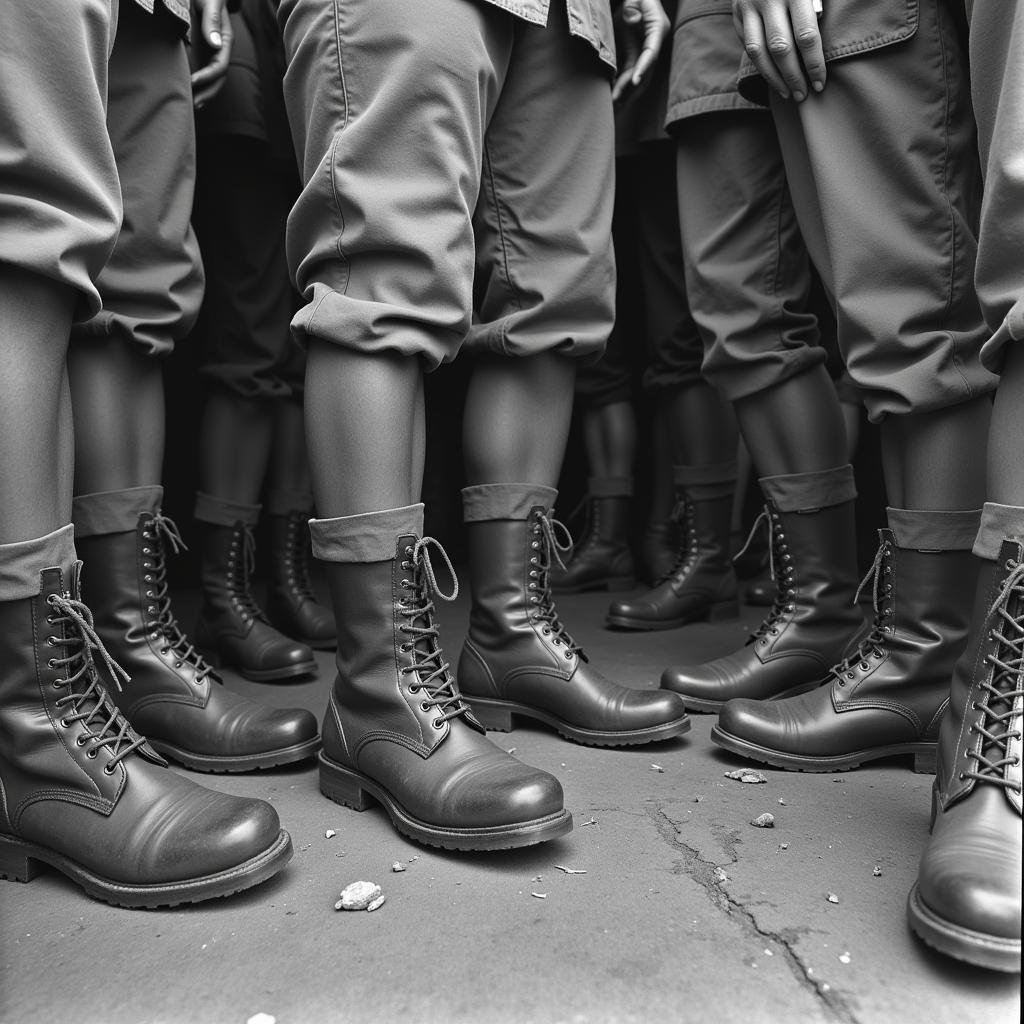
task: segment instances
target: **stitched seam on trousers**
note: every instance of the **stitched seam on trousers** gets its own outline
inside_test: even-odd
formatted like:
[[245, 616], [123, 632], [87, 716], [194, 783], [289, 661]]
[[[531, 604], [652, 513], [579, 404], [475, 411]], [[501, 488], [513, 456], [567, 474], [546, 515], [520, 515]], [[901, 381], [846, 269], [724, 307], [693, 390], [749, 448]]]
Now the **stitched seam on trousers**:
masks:
[[[522, 311], [522, 303], [518, 292], [511, 278], [508, 249], [501, 206], [498, 196], [493, 170], [493, 163], [490, 153], [490, 148], [485, 139], [484, 143], [486, 184], [495, 213], [497, 230], [501, 251], [501, 269], [512, 298], [518, 311]], [[506, 341], [507, 318], [503, 318], [501, 325], [501, 346], [504, 354], [510, 355]]]
[[347, 128], [350, 118], [350, 108], [343, 62], [340, 20], [341, 14], [339, 0], [334, 0], [334, 17], [336, 52], [339, 82], [342, 90], [344, 113], [342, 123], [338, 128], [331, 146], [328, 170], [333, 198], [340, 222], [340, 230], [335, 244], [339, 256], [345, 268], [344, 288], [342, 294], [346, 293], [350, 278], [350, 263], [341, 244], [346, 223], [334, 172], [336, 152], [339, 145], [341, 133]]
[[778, 326], [775, 333], [779, 352], [786, 351], [783, 338], [784, 322], [782, 304], [778, 299], [779, 283], [782, 260], [782, 234], [781, 230], [783, 205], [782, 198], [787, 187], [785, 176], [783, 175], [772, 199], [775, 205], [774, 260], [768, 269], [771, 274], [769, 283], [771, 296], [774, 300], [774, 312], [778, 321]]

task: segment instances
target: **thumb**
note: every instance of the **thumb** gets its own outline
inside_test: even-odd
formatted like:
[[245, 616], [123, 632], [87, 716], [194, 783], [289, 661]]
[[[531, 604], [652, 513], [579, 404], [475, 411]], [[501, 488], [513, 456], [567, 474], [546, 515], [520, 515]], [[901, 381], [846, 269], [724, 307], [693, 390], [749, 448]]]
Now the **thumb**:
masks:
[[623, 18], [625, 22], [634, 24], [640, 21], [642, 17], [639, 3], [634, 0], [627, 0], [623, 7]]
[[208, 0], [203, 9], [201, 27], [204, 38], [213, 49], [220, 49], [223, 42], [221, 31], [221, 14], [222, 6], [219, 0]]

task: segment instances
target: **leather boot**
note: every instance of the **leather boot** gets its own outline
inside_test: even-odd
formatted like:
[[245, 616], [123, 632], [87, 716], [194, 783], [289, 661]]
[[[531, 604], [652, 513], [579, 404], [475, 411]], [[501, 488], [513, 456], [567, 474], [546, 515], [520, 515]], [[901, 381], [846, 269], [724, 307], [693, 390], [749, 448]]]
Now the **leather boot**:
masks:
[[[915, 512], [889, 509], [890, 529], [879, 531], [880, 544], [869, 579], [873, 578], [875, 614], [872, 626], [850, 653], [833, 667], [824, 685], [811, 692], [777, 701], [732, 700], [723, 707], [711, 734], [714, 742], [734, 752], [768, 764], [805, 771], [848, 770], [868, 761], [899, 754], [913, 754], [915, 772], [933, 772], [939, 724], [948, 703], [950, 674], [965, 645], [976, 569], [969, 545], [977, 531], [978, 512]], [[942, 551], [938, 544], [957, 544]]]
[[586, 533], [564, 566], [555, 566], [551, 576], [552, 590], [559, 593], [574, 593], [598, 590], [630, 590], [635, 584], [634, 558], [629, 543], [629, 516], [632, 503], [632, 478], [591, 478], [588, 484]]
[[735, 486], [735, 463], [720, 466], [676, 467], [677, 480], [683, 487], [682, 535], [676, 561], [671, 571], [648, 592], [639, 597], [612, 602], [605, 623], [611, 627], [638, 630], [652, 630], [676, 628], [693, 621], [716, 621], [738, 617], [737, 583], [730, 556], [730, 518]]
[[472, 597], [469, 631], [458, 666], [459, 684], [477, 716], [488, 728], [509, 731], [515, 714], [542, 721], [572, 741], [600, 747], [644, 743], [679, 736], [691, 727], [682, 703], [675, 695], [625, 687], [606, 679], [591, 667], [584, 653], [559, 620], [547, 578], [555, 548], [551, 508], [556, 492], [551, 488], [501, 483], [463, 489]]
[[95, 631], [117, 662], [128, 671], [132, 685], [112, 696], [124, 715], [158, 752], [197, 771], [236, 772], [294, 763], [313, 756], [319, 747], [317, 720], [305, 709], [273, 709], [231, 692], [185, 636], [173, 614], [166, 575], [168, 547], [175, 552], [184, 546], [173, 522], [159, 513], [162, 487], [147, 487], [77, 496], [72, 507], [78, 550], [87, 566], [85, 598], [95, 617]]
[[815, 688], [828, 677], [831, 666], [843, 656], [863, 620], [854, 603], [857, 581], [854, 522], [854, 488], [851, 466], [821, 472], [761, 479], [761, 484], [768, 501], [754, 528], [766, 521], [770, 535], [775, 593], [771, 609], [740, 650], [698, 666], [665, 669], [660, 685], [681, 695], [689, 710], [718, 711], [727, 700], [742, 697], [758, 700], [782, 697]]
[[291, 857], [291, 841], [268, 802], [210, 791], [175, 773], [119, 712], [101, 683], [100, 669], [116, 683], [125, 675], [111, 659], [93, 629], [90, 610], [79, 598], [80, 562], [75, 562], [71, 525], [38, 540], [0, 547], [0, 794], [0, 878], [30, 882], [44, 863], [63, 873], [92, 896], [126, 908], [168, 906], [227, 895], [259, 883], [277, 873]]
[[436, 540], [422, 537], [423, 505], [310, 523], [314, 553], [325, 562], [338, 626], [337, 672], [323, 723], [323, 750], [320, 756], [320, 789], [328, 798], [362, 812], [375, 800], [384, 806], [398, 832], [423, 843], [447, 849], [486, 850], [526, 846], [558, 837], [572, 830], [572, 817], [563, 807], [562, 789], [556, 778], [522, 763], [489, 741], [461, 696], [443, 652], [434, 618], [433, 595], [440, 596], [428, 552], [433, 546], [451, 566]]
[[252, 529], [258, 516], [259, 506], [233, 505], [200, 493], [197, 498], [196, 517], [205, 523], [202, 551], [201, 583], [203, 597], [196, 628], [196, 643], [214, 666], [235, 668], [246, 678], [256, 681], [287, 679], [315, 673], [317, 664], [310, 647], [285, 636], [273, 627], [251, 593], [250, 579], [255, 557]]
[[641, 559], [644, 570], [644, 581], [651, 585], [655, 585], [671, 573], [675, 565], [681, 544], [679, 523], [676, 512], [666, 520], [658, 523], [649, 523], [645, 528], [641, 541]]
[[267, 618], [274, 627], [286, 636], [317, 650], [334, 650], [337, 643], [333, 613], [318, 601], [311, 582], [309, 562], [310, 552], [308, 522], [311, 510], [291, 509], [278, 514], [271, 510], [268, 516], [270, 540], [270, 563], [266, 605]]
[[[920, 863], [918, 879], [909, 895], [907, 909], [910, 927], [926, 943], [951, 957], [996, 970], [1019, 972], [1021, 963], [1021, 772], [1024, 645], [1024, 542], [1004, 539], [1007, 533], [1024, 536], [1024, 509], [986, 504], [985, 519], [995, 510], [998, 530], [990, 539], [984, 523], [975, 550], [984, 559], [971, 626], [971, 644], [953, 672], [950, 706], [940, 729], [936, 776], [932, 797], [931, 835]], [[1012, 511], [1015, 524], [997, 521]]]

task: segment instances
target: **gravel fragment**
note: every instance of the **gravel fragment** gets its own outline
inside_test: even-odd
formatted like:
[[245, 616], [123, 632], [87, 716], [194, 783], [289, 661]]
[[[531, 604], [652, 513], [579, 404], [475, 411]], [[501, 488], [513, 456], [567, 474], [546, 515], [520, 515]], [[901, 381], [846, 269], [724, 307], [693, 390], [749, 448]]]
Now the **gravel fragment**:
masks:
[[657, 764], [653, 763], [650, 766], [650, 770], [654, 772], [660, 773], [664, 773], [665, 769], [661, 766]]
[[382, 894], [369, 903], [366, 908], [367, 912], [374, 912], [386, 903], [386, 897]]
[[770, 813], [766, 812], [759, 815], [751, 821], [752, 825], [759, 828], [773, 828], [775, 823], [774, 816]]
[[276, 1018], [270, 1014], [259, 1012], [248, 1018], [246, 1024], [276, 1024]]
[[724, 773], [724, 777], [746, 784], [752, 784], [767, 783], [767, 777], [755, 770], [747, 768], [742, 768], [734, 771]]
[[599, 824], [598, 820], [592, 816], [589, 820], [581, 823], [580, 827], [584, 827]]
[[693, 798], [693, 802], [697, 803], [702, 802], [704, 796], [698, 795]]
[[780, 844], [779, 845], [779, 851], [783, 851], [788, 850], [789, 846], [789, 843], [782, 843]]
[[358, 911], [367, 909], [369, 905], [382, 895], [381, 887], [375, 883], [364, 881], [357, 881], [350, 884], [341, 892], [339, 901], [335, 905], [335, 910]]
[[397, 861], [392, 864], [391, 869], [393, 873], [398, 873], [406, 871], [406, 867], [399, 861]]
[[777, 801], [779, 805], [785, 806], [786, 802], [783, 798], [779, 798], [778, 801]]
[[531, 896], [540, 899], [546, 899], [548, 895], [547, 893], [531, 892]]
[[874, 877], [880, 877], [883, 873], [882, 867], [876, 864], [873, 869], [872, 873]]
[[560, 865], [555, 865], [556, 868], [569, 875], [578, 875], [587, 873], [586, 869], [576, 869]]
[[826, 896], [827, 901], [834, 904], [838, 904], [840, 902], [838, 896], [833, 893], [828, 893]]
[[851, 957], [849, 952], [845, 952], [838, 957], [839, 962], [845, 965], [851, 963]]
[[335, 829], [327, 829], [325, 832], [325, 838], [328, 839], [333, 838], [337, 834]]

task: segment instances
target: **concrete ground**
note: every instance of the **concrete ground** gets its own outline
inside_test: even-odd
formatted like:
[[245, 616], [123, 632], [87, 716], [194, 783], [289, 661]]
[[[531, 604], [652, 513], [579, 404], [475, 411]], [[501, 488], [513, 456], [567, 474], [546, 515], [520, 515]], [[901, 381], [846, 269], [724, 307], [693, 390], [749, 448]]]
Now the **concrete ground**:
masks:
[[[889, 761], [841, 775], [809, 775], [766, 769], [767, 785], [744, 785], [723, 776], [743, 763], [709, 743], [710, 717], [694, 715], [692, 731], [680, 740], [640, 749], [600, 750], [573, 745], [538, 727], [491, 736], [526, 762], [554, 772], [562, 781], [576, 828], [567, 838], [521, 851], [470, 855], [424, 849], [397, 836], [379, 808], [358, 814], [320, 796], [314, 764], [244, 776], [196, 776], [229, 792], [267, 797], [294, 839], [294, 860], [276, 879], [236, 897], [169, 911], [125, 911], [92, 901], [57, 873], [46, 873], [27, 885], [0, 882], [0, 1020], [9, 1024], [183, 1022], [210, 1024], [345, 1022], [573, 1024], [587, 1022], [790, 1022], [1002, 1024], [1020, 1019], [1020, 978], [971, 968], [931, 952], [906, 927], [904, 905], [926, 836], [931, 778], [912, 774], [908, 762]], [[759, 615], [747, 608], [742, 621], [650, 634], [610, 633], [601, 628], [607, 595], [561, 598], [562, 615], [600, 670], [637, 687], [654, 687], [664, 664], [701, 661], [739, 645]], [[323, 654], [317, 680], [284, 685], [249, 684], [229, 675], [229, 685], [278, 705], [301, 704], [321, 714], [332, 676], [330, 655]], [[375, 913], [335, 912], [339, 891], [355, 879], [379, 883], [388, 901]], [[441, 609], [442, 637], [453, 661], [460, 648], [467, 607], [461, 602]], [[774, 829], [755, 828], [749, 822], [764, 811], [775, 815]], [[189, 621], [187, 595], [178, 610]]]

